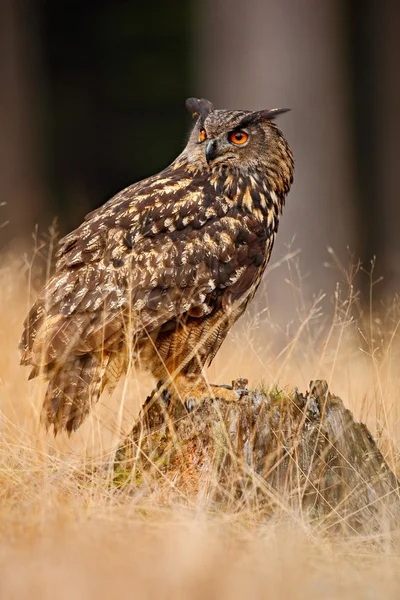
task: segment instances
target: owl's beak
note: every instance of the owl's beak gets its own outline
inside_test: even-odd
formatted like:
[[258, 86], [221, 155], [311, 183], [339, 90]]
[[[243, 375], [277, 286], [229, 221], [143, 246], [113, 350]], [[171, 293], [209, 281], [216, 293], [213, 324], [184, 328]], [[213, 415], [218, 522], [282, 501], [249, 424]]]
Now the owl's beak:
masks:
[[217, 147], [216, 140], [212, 140], [208, 142], [207, 143], [205, 151], [205, 156], [208, 164], [214, 159], [216, 158], [217, 154]]

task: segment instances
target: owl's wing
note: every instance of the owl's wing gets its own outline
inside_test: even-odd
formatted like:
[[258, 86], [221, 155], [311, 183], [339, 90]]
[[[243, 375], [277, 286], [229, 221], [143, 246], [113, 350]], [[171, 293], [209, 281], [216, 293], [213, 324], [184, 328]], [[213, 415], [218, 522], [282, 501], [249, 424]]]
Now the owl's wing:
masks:
[[26, 324], [23, 361], [41, 366], [71, 353], [82, 354], [103, 349], [117, 349], [126, 335], [146, 335], [170, 320], [186, 314], [200, 318], [221, 307], [225, 309], [251, 289], [265, 258], [272, 237], [254, 216], [242, 213], [224, 195], [218, 196], [205, 180], [198, 182], [174, 173], [169, 178], [160, 176], [141, 188], [129, 188], [97, 211], [92, 212], [80, 228], [62, 240], [57, 270], [29, 315]]

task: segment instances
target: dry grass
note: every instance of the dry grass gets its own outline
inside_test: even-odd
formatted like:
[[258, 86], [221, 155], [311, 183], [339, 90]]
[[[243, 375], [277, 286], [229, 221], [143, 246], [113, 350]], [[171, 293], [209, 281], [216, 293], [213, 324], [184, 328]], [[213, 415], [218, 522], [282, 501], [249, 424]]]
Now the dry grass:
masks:
[[[84, 478], [86, 467], [94, 462], [110, 465], [117, 442], [130, 429], [142, 401], [153, 385], [150, 379], [132, 376], [120, 385], [110, 400], [106, 398], [75, 436], [54, 439], [38, 428], [38, 414], [44, 387], [40, 382], [27, 382], [27, 371], [19, 367], [18, 340], [35, 282], [29, 282], [30, 267], [17, 260], [5, 261], [0, 270], [0, 598], [105, 598], [122, 596], [142, 598], [309, 598], [399, 598], [400, 588], [400, 557], [396, 537], [334, 539], [318, 535], [299, 519], [280, 518], [262, 524], [253, 521], [250, 514], [207, 514], [202, 506], [162, 508], [136, 497], [123, 494], [111, 484], [111, 470], [106, 468], [93, 478]], [[300, 278], [295, 257], [279, 268], [288, 274], [285, 294], [293, 293], [295, 319], [289, 328], [277, 326], [278, 315], [260, 309], [265, 303], [265, 291], [258, 294], [258, 305], [233, 331], [210, 370], [211, 382], [228, 382], [237, 376], [247, 376], [253, 384], [263, 382], [305, 388], [314, 377], [327, 379], [332, 390], [343, 398], [348, 407], [370, 427], [390, 465], [398, 472], [400, 429], [398, 394], [400, 387], [399, 350], [400, 300], [383, 308], [381, 317], [362, 313], [353, 287], [357, 269], [347, 272], [338, 265], [343, 287], [330, 298], [318, 297], [310, 307], [302, 298]]]

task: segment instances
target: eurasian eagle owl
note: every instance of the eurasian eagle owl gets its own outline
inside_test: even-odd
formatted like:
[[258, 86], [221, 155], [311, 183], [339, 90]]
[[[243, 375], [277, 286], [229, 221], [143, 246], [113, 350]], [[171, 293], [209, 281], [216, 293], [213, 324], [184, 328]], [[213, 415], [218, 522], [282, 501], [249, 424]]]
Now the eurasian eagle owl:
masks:
[[[212, 360], [230, 329], [253, 297], [269, 260], [285, 198], [292, 184], [294, 165], [290, 146], [272, 120], [285, 109], [252, 111], [236, 110], [215, 110], [210, 101], [191, 98], [185, 104], [196, 120], [185, 149], [164, 171], [126, 188], [98, 209], [87, 215], [82, 225], [61, 240], [55, 272], [33, 306], [25, 322], [21, 344], [23, 364], [32, 365], [31, 378], [41, 373], [49, 380], [41, 417], [47, 427], [53, 424], [55, 433], [64, 428], [69, 432], [77, 429], [106, 386], [111, 390], [130, 365], [137, 364], [148, 370], [175, 396], [193, 402], [211, 394], [202, 371]], [[233, 399], [235, 391], [220, 389], [215, 395]]]

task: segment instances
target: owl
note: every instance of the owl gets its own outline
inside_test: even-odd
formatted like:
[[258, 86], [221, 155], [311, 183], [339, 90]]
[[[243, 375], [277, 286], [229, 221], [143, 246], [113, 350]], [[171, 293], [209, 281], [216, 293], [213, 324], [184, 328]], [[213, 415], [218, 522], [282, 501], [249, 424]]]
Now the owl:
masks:
[[126, 188], [87, 216], [79, 227], [60, 241], [55, 272], [36, 300], [25, 322], [21, 343], [22, 364], [31, 366], [30, 378], [41, 374], [48, 382], [41, 417], [46, 427], [53, 425], [54, 434], [65, 429], [69, 434], [78, 428], [106, 387], [111, 392], [120, 378], [131, 367], [150, 371], [158, 382], [158, 390], [167, 390], [170, 398], [180, 399], [192, 407], [206, 397], [217, 396], [229, 401], [237, 399], [235, 391], [223, 388], [209, 388], [203, 370], [210, 364], [235, 321], [242, 315], [255, 293], [270, 257], [285, 199], [293, 181], [294, 163], [290, 147], [273, 120], [287, 109], [255, 110], [216, 110], [209, 100], [190, 98], [185, 102], [195, 121], [186, 146], [181, 154], [163, 171]]

